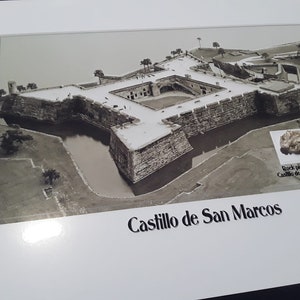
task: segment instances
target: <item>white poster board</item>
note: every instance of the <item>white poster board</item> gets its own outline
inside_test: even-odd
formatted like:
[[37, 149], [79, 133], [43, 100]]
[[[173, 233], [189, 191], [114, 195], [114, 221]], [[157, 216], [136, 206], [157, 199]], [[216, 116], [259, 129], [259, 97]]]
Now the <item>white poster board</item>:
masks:
[[[138, 208], [88, 214], [38, 221], [0, 225], [1, 261], [0, 289], [4, 299], [201, 299], [296, 284], [300, 283], [299, 252], [300, 243], [298, 231], [300, 221], [298, 217], [300, 192], [293, 183], [291, 190], [268, 190], [261, 194]], [[250, 5], [245, 1], [191, 1], [187, 3], [161, 2], [142, 3], [137, 1], [118, 2], [112, 1], [104, 5], [94, 1], [77, 2], [71, 1], [7, 1], [0, 4], [0, 36], [33, 33], [76, 32], [160, 28], [208, 27], [212, 26], [294, 24], [298, 22], [299, 4], [288, 0], [283, 5], [278, 1], [252, 1]]]

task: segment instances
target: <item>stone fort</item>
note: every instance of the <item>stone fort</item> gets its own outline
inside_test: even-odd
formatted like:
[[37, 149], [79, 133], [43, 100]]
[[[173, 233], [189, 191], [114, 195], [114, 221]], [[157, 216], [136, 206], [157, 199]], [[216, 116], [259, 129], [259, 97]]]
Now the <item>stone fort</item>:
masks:
[[70, 120], [80, 120], [110, 132], [110, 152], [119, 170], [130, 182], [135, 183], [143, 179], [192, 150], [189, 140], [191, 136], [207, 133], [211, 130], [250, 116], [261, 113], [277, 116], [299, 112], [300, 102], [300, 84], [274, 80], [255, 83], [218, 73], [195, 70], [195, 67], [203, 62], [191, 55], [181, 55], [170, 60], [164, 61], [156, 65], [154, 70], [145, 74], [137, 73], [131, 76], [108, 81], [100, 85], [89, 86], [77, 84], [21, 92], [17, 91], [13, 82], [9, 83], [10, 95], [3, 97], [0, 109], [1, 116], [11, 115], [45, 122], [58, 123]]

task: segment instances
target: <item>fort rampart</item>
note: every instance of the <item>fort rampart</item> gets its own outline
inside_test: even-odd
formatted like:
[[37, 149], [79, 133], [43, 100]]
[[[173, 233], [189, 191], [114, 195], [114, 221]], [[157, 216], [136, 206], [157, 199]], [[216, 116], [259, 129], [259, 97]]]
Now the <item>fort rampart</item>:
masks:
[[10, 96], [3, 97], [4, 101], [1, 108], [0, 115], [4, 117], [10, 116], [56, 124], [74, 120], [81, 120], [109, 132], [112, 126], [119, 125], [128, 122], [133, 122], [135, 119], [115, 109], [99, 104], [93, 102], [80, 96], [75, 96], [71, 99], [66, 99], [61, 102], [56, 102], [35, 98], [24, 97], [16, 95], [8, 95]]
[[255, 92], [245, 93], [245, 94], [222, 100], [218, 102], [202, 107], [177, 115], [171, 117], [166, 120], [181, 125], [184, 132], [189, 137], [214, 129], [233, 122], [240, 119], [256, 114], [258, 110], [256, 102], [256, 98], [257, 92], [253, 91]]
[[244, 79], [248, 78], [249, 76], [248, 72], [242, 67], [241, 67], [237, 64], [233, 64], [226, 62], [224, 62], [215, 58], [213, 58], [213, 61], [214, 65], [223, 70], [226, 74], [231, 75], [232, 75], [239, 78]]
[[110, 144], [110, 150], [119, 169], [130, 181], [134, 183], [139, 181], [165, 166], [188, 152], [192, 150], [192, 148], [185, 134], [179, 126], [171, 130], [171, 133], [157, 140], [151, 141], [145, 146], [133, 151], [126, 148], [126, 147], [120, 140], [115, 133], [114, 128], [112, 129]]
[[295, 89], [288, 91], [278, 94], [263, 93], [259, 93], [257, 99], [259, 103], [261, 103], [263, 111], [264, 111], [268, 114], [280, 116], [288, 114], [297, 113], [300, 111], [300, 89]]

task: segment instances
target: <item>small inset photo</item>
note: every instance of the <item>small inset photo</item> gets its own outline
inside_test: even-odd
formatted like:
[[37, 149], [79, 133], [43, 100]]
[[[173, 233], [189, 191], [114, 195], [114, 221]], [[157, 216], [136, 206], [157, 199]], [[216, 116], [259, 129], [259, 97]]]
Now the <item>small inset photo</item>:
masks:
[[271, 131], [270, 134], [279, 160], [281, 165], [293, 164], [297, 164], [300, 163], [300, 129], [286, 129], [288, 130]]

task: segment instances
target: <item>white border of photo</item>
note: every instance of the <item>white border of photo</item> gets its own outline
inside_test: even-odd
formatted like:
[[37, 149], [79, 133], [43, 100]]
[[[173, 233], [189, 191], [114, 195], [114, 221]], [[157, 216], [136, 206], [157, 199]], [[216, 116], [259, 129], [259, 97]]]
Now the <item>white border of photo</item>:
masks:
[[214, 0], [200, 0], [178, 1], [166, 0], [162, 1], [156, 0], [149, 1], [131, 0], [124, 1], [116, 0], [105, 1], [91, 0], [83, 1], [79, 0], [25, 0], [21, 1], [0, 1], [0, 35], [13, 34], [75, 32], [119, 30], [133, 30], [175, 28], [187, 28], [233, 26], [274, 25], [284, 25], [299, 24], [300, 1], [290, 0], [282, 1], [266, 0], [262, 1], [256, 0], [249, 1], [243, 0], [228, 0], [224, 1]]

